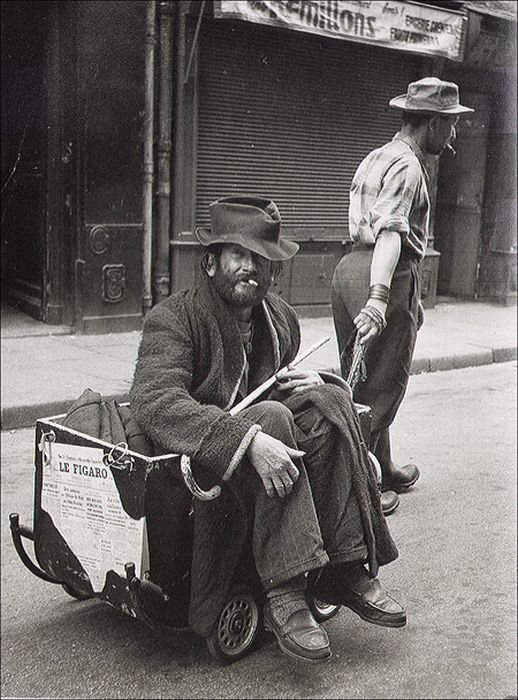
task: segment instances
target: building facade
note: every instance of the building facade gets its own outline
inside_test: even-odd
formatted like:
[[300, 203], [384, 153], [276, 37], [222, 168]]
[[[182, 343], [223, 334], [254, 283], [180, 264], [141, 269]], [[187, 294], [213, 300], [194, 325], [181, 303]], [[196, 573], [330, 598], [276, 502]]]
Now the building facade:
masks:
[[446, 154], [432, 160], [433, 233], [421, 274], [425, 306], [434, 306], [436, 294], [509, 300], [516, 291], [513, 274], [516, 264], [516, 119], [512, 90], [516, 87], [516, 14], [513, 3], [326, 2], [151, 2], [143, 1], [2, 2], [2, 297], [46, 323], [64, 323], [85, 334], [139, 329], [145, 311], [166, 295], [192, 283], [199, 270], [195, 227], [208, 224], [208, 203], [231, 193], [268, 195], [280, 205], [284, 235], [300, 243], [300, 253], [285, 266], [276, 290], [304, 315], [328, 315], [332, 272], [350, 244], [347, 227], [348, 190], [355, 168], [366, 153], [390, 139], [399, 127], [399, 114], [387, 107], [390, 98], [405, 91], [408, 82], [430, 74], [459, 82], [463, 102], [477, 109], [472, 119], [462, 119], [454, 158]]

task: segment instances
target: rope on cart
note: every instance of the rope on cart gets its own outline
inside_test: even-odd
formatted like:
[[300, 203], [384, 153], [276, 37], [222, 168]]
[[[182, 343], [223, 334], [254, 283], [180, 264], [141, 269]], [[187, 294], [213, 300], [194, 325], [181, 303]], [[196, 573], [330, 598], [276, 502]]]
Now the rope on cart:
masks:
[[[121, 441], [113, 446], [109, 452], [103, 455], [103, 462], [107, 467], [111, 467], [122, 470], [127, 469], [131, 470], [134, 466], [134, 461], [132, 457], [127, 454], [128, 446], [126, 442]], [[118, 449], [120, 454], [115, 454]]]
[[360, 342], [359, 335], [357, 334], [354, 344], [352, 356], [351, 366], [346, 380], [353, 391], [359, 381], [365, 381], [367, 375], [365, 359], [365, 345]]
[[[359, 381], [364, 382], [367, 377], [365, 358], [365, 344], [360, 344], [358, 334], [354, 343], [351, 366], [346, 380], [353, 392]], [[368, 450], [368, 454], [375, 476], [377, 483], [381, 485], [382, 475], [380, 463], [374, 453]]]
[[[40, 452], [42, 453], [42, 460], [44, 466], [49, 466], [52, 461], [52, 444], [56, 438], [56, 434], [52, 429], [47, 432], [42, 432], [42, 433], [38, 447]], [[46, 445], [48, 443], [48, 450], [47, 452]]]

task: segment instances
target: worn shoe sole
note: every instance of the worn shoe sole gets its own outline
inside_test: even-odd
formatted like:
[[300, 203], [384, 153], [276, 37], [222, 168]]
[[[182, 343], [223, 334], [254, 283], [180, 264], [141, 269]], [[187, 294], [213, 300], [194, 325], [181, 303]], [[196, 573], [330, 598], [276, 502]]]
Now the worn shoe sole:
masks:
[[417, 481], [418, 480], [420, 475], [418, 475], [411, 481], [406, 483], [394, 484], [390, 484], [387, 488], [396, 492], [396, 493], [400, 493], [405, 491], [412, 487]]
[[362, 604], [357, 604], [351, 601], [348, 602], [343, 602], [343, 606], [347, 607], [357, 614], [362, 619], [370, 623], [385, 627], [396, 628], [405, 626], [407, 621], [406, 616], [404, 612], [399, 615], [385, 616], [379, 619], [375, 616], [380, 614], [376, 608], [370, 607], [368, 603]]
[[293, 658], [310, 663], [321, 663], [330, 659], [332, 655], [331, 649], [329, 648], [321, 651], [319, 656], [307, 656], [297, 652], [297, 650], [285, 645], [283, 637], [278, 632], [274, 624], [269, 618], [268, 612], [264, 611], [263, 622], [265, 630], [272, 632], [275, 636], [282, 651]]
[[395, 501], [394, 502], [389, 508], [383, 507], [383, 501], [382, 504], [382, 511], [384, 516], [387, 516], [393, 513], [399, 507], [400, 503], [399, 499]]
[[317, 598], [329, 604], [340, 605], [347, 607], [358, 615], [363, 620], [376, 625], [393, 628], [405, 626], [407, 621], [405, 610], [403, 608], [398, 612], [389, 613], [382, 610], [363, 598], [359, 594], [351, 592], [340, 595], [333, 591], [323, 589], [322, 584], [319, 589], [317, 584], [314, 594]]
[[408, 481], [404, 482], [382, 482], [382, 491], [390, 490], [399, 493], [405, 491], [414, 485], [420, 477], [420, 471], [418, 471], [414, 478]]

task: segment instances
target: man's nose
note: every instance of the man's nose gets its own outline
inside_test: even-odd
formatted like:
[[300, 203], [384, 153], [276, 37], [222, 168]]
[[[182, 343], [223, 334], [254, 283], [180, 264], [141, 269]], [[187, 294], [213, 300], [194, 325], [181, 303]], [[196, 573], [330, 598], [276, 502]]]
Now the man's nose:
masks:
[[256, 270], [257, 264], [256, 266], [256, 262], [255, 255], [251, 252], [247, 251], [242, 255], [241, 262], [241, 267], [249, 271]]
[[457, 137], [457, 133], [456, 128], [454, 125], [451, 128], [450, 141], [454, 141]]

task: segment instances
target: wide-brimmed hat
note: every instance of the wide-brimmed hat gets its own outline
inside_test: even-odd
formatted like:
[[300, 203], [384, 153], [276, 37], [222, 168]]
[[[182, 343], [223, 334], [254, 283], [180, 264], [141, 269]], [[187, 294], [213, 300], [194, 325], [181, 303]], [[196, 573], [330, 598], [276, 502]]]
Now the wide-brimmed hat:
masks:
[[428, 77], [409, 84], [406, 94], [395, 97], [388, 102], [390, 106], [407, 112], [436, 113], [452, 115], [475, 111], [459, 103], [459, 89], [455, 83], [444, 81], [434, 77]]
[[245, 248], [272, 261], [279, 261], [286, 260], [294, 256], [299, 249], [299, 245], [295, 242], [284, 239], [280, 236], [281, 226], [281, 219], [279, 211], [275, 203], [269, 199], [252, 196], [228, 196], [214, 201], [209, 205], [210, 223], [210, 228], [196, 227], [195, 234], [202, 246], [208, 246], [215, 243], [236, 244]]

